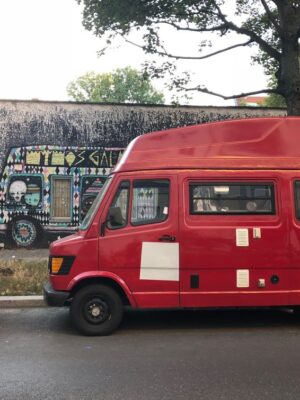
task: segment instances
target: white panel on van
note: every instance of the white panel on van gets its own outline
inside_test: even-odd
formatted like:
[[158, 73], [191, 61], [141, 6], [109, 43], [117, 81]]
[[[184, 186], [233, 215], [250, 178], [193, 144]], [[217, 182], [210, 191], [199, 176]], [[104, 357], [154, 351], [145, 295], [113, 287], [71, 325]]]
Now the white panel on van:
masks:
[[236, 229], [236, 246], [243, 247], [245, 247], [249, 246], [249, 236], [248, 229]]
[[237, 280], [236, 284], [238, 288], [248, 288], [249, 286], [249, 270], [245, 269], [241, 269], [236, 271], [236, 280]]
[[179, 281], [179, 243], [167, 243], [147, 242], [143, 242], [142, 245], [141, 264], [140, 273], [140, 280], [150, 280], [173, 281]]

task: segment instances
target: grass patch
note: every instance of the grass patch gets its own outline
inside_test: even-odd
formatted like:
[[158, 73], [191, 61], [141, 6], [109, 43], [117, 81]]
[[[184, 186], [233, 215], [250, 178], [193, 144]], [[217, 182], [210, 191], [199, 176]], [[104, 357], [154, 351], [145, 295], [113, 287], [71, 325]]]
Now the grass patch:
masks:
[[47, 264], [47, 260], [37, 260], [30, 259], [26, 260], [0, 260], [0, 295], [4, 296], [21, 295], [41, 295], [43, 283], [47, 280], [48, 276]]

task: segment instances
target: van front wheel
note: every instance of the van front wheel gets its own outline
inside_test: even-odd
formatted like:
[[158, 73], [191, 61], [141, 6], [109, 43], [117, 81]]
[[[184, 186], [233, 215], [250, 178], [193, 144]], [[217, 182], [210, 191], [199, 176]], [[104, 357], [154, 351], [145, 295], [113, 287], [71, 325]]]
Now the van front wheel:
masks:
[[114, 290], [107, 286], [95, 284], [83, 288], [76, 293], [71, 304], [70, 311], [71, 319], [77, 330], [83, 334], [91, 336], [103, 336], [108, 335], [117, 329], [123, 318], [123, 304], [118, 294]]

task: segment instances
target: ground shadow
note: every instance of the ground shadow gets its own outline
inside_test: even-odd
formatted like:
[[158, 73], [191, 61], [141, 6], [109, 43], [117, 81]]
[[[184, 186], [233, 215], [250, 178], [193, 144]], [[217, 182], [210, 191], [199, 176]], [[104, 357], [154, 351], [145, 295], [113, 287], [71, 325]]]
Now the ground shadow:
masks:
[[[216, 331], [225, 329], [232, 331], [243, 329], [249, 331], [256, 329], [273, 330], [292, 329], [300, 332], [300, 317], [293, 314], [291, 310], [283, 309], [233, 309], [203, 310], [132, 310], [128, 309], [125, 312], [123, 321], [117, 334], [137, 333], [146, 333], [158, 331], [170, 331], [209, 330]], [[0, 314], [0, 325], [7, 333], [11, 332], [30, 332], [35, 331], [42, 334], [57, 333], [71, 335], [80, 335], [72, 325], [69, 315], [69, 308], [53, 308], [28, 309], [2, 310]]]
[[300, 317], [293, 314], [292, 310], [282, 309], [220, 309], [216, 310], [150, 310], [138, 311], [130, 310], [126, 311], [121, 328], [123, 332], [137, 330], [171, 330], [178, 329], [182, 330], [199, 329], [222, 329], [226, 328], [235, 329], [245, 328], [249, 329], [260, 328], [268, 329], [269, 328], [284, 327], [289, 328], [291, 327], [300, 329]]

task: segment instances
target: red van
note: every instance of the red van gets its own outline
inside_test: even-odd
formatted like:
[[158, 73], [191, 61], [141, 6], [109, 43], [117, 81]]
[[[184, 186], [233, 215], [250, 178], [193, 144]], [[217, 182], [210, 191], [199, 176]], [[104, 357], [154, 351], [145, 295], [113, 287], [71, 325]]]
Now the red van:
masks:
[[104, 186], [76, 234], [55, 242], [51, 245], [49, 262], [50, 280], [44, 287], [44, 296], [49, 305], [57, 306], [70, 305], [71, 318], [79, 331], [88, 335], [106, 335], [115, 330], [122, 320], [124, 305], [136, 308], [184, 308], [284, 306], [295, 308], [300, 305], [300, 118], [288, 117], [229, 121], [192, 126], [147, 134], [133, 140]]

